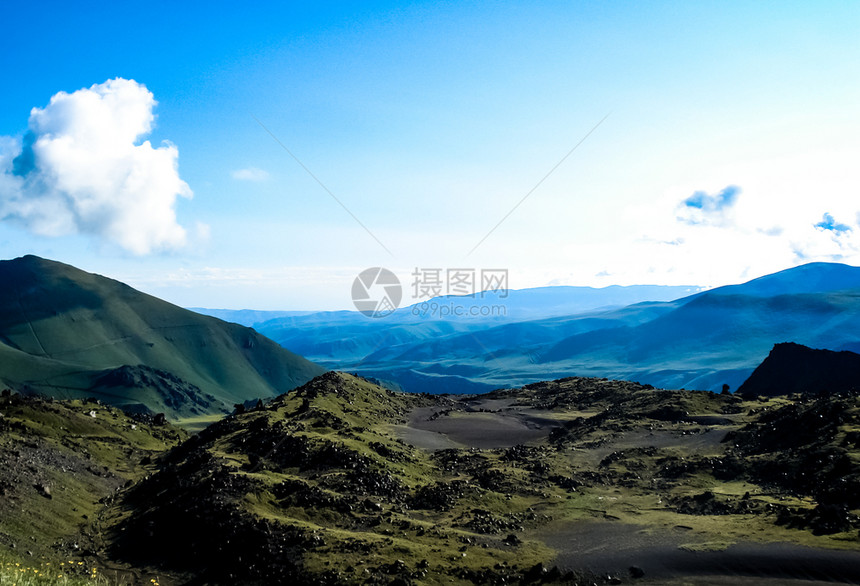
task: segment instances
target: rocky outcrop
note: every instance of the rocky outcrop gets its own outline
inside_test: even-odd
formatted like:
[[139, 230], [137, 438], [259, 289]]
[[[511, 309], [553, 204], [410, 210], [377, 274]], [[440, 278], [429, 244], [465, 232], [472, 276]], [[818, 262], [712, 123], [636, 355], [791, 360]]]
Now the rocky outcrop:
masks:
[[828, 350], [813, 349], [794, 343], [781, 343], [775, 345], [766, 359], [759, 365], [748, 379], [738, 388], [737, 393], [745, 397], [789, 395], [795, 393], [800, 393], [813, 395], [832, 394], [855, 390], [860, 390], [860, 354], [846, 351], [837, 352]]

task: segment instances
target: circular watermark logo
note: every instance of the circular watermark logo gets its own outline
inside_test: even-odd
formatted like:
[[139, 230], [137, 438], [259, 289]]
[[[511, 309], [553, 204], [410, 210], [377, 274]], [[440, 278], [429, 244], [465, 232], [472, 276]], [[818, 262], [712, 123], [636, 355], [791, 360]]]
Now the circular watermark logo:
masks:
[[402, 288], [399, 280], [396, 275], [389, 270], [381, 267], [373, 267], [362, 271], [355, 279], [352, 286], [352, 299], [357, 311], [371, 318], [380, 318], [391, 314], [397, 309], [402, 298]]

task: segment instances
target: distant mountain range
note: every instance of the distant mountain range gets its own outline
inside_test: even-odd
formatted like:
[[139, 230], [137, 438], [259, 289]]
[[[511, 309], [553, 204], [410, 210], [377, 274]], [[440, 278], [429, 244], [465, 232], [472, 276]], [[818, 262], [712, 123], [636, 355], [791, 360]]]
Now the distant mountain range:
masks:
[[260, 323], [278, 318], [308, 315], [319, 312], [309, 311], [281, 311], [251, 310], [211, 309], [196, 307], [188, 307], [190, 311], [217, 318], [226, 321], [250, 327]]
[[[438, 298], [427, 304], [496, 304], [508, 306], [508, 317], [443, 319], [436, 315], [421, 315], [421, 305], [399, 310], [387, 318], [370, 319], [356, 312], [325, 312], [281, 317], [256, 324], [254, 328], [283, 345], [329, 367], [358, 372], [403, 389], [426, 392], [479, 392], [563, 376], [595, 376], [633, 380], [662, 387], [720, 390], [725, 383], [736, 389], [778, 342], [795, 342], [816, 348], [860, 350], [860, 268], [834, 263], [812, 263], [742, 283], [702, 292], [692, 288], [545, 288], [511, 292], [509, 298]], [[623, 299], [632, 300], [629, 305], [607, 309]], [[671, 296], [693, 292], [679, 299]]]
[[[428, 393], [475, 393], [568, 376], [592, 376], [631, 380], [659, 387], [718, 390], [725, 384], [736, 389], [779, 342], [790, 342], [828, 350], [860, 350], [860, 268], [830, 263], [808, 264], [741, 284], [705, 291], [675, 287], [541, 288], [463, 298], [439, 297], [376, 320], [355, 312], [269, 312], [216, 310], [211, 313], [255, 323], [254, 329], [176, 307], [118, 282], [52, 261], [29, 256], [0, 263], [0, 385], [24, 392], [66, 398], [93, 396], [128, 410], [162, 411], [175, 418], [229, 412], [234, 404], [277, 395], [306, 382], [328, 368], [356, 372], [395, 388]], [[502, 314], [471, 316], [468, 307], [504, 307]], [[466, 307], [465, 315], [441, 315], [438, 307]]]
[[[412, 343], [421, 344], [459, 334], [469, 334], [512, 323], [577, 315], [585, 312], [621, 308], [632, 303], [674, 300], [700, 290], [694, 287], [612, 286], [599, 289], [587, 287], [548, 287], [510, 291], [504, 294], [492, 293], [479, 294], [473, 297], [453, 296], [438, 297], [404, 308], [382, 319], [371, 319], [355, 311], [318, 312], [283, 316], [252, 324], [257, 330], [296, 352], [314, 356], [325, 363], [340, 364], [361, 361], [383, 347]], [[249, 311], [201, 310], [205, 314], [217, 315], [223, 319], [260, 317]], [[490, 308], [485, 315], [471, 309]]]
[[261, 397], [272, 397], [302, 384], [326, 370], [285, 349], [249, 328], [194, 313], [140, 292], [117, 281], [32, 255], [13, 260], [0, 262], [0, 374], [0, 384], [23, 393], [36, 393], [61, 398], [95, 397], [125, 409], [164, 412], [173, 417], [220, 413], [232, 410], [234, 404]]
[[[645, 285], [625, 286], [614, 285], [601, 288], [566, 286], [556, 286], [494, 292], [488, 291], [469, 296], [450, 295], [434, 297], [398, 310], [386, 318], [387, 323], [414, 323], [428, 320], [502, 323], [571, 315], [589, 311], [613, 309], [645, 301], [670, 301], [691, 295], [702, 290], [698, 287]], [[309, 322], [319, 324], [354, 318], [356, 323], [368, 323], [365, 316], [353, 311], [316, 312], [308, 311], [272, 311], [194, 308], [190, 310], [247, 326], [256, 326], [276, 320], [283, 325]], [[501, 308], [494, 311], [479, 311], [485, 307]]]

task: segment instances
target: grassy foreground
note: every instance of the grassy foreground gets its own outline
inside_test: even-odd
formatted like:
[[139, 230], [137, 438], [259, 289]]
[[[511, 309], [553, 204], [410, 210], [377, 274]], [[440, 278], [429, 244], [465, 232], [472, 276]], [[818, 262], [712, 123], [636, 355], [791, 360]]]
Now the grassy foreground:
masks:
[[[0, 557], [0, 585], [7, 586], [131, 586], [135, 582], [110, 571], [99, 571], [98, 567], [91, 567], [84, 562], [71, 560], [58, 562], [36, 561], [24, 562], [12, 561], [7, 557]], [[149, 582], [150, 586], [161, 586], [157, 578], [151, 578]]]
[[[38, 563], [13, 568], [4, 560], [2, 579], [107, 580], [106, 584], [236, 584], [410, 584], [613, 583], [659, 579], [624, 561], [620, 574], [594, 570], [610, 562], [594, 553], [660, 548], [661, 555], [721, 556], [744, 544], [802, 548], [855, 555], [860, 549], [860, 395], [751, 399], [693, 391], [662, 391], [634, 383], [601, 379], [568, 378], [480, 396], [428, 396], [394, 393], [352, 375], [328, 372], [293, 392], [211, 424], [196, 435], [90, 403], [7, 398], [0, 423], [2, 487], [11, 498], [0, 502], [0, 545], [19, 558], [33, 548], [33, 559], [71, 561], [84, 573], [52, 578]], [[120, 568], [114, 579], [103, 567]]]

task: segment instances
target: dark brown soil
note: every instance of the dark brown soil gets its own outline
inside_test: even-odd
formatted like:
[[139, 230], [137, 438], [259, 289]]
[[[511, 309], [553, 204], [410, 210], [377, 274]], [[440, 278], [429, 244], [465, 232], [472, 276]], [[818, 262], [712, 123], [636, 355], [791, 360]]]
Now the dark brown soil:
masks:
[[[720, 551], [689, 551], [678, 546], [697, 542], [696, 538], [680, 528], [657, 533], [645, 531], [639, 526], [608, 522], [587, 521], [573, 524], [547, 537], [548, 544], [562, 551], [554, 562], [561, 568], [587, 569], [599, 574], [621, 578], [626, 582], [631, 581], [631, 568], [641, 568], [645, 579], [659, 583], [686, 578], [682, 583], [709, 584], [736, 584], [739, 577], [754, 579], [754, 584], [766, 579], [775, 584], [782, 584], [786, 580], [799, 581], [804, 584], [817, 583], [860, 583], [860, 552], [816, 549], [791, 544], [777, 543], [762, 544], [748, 543], [737, 544]], [[699, 582], [698, 578], [706, 578], [708, 582]]]

